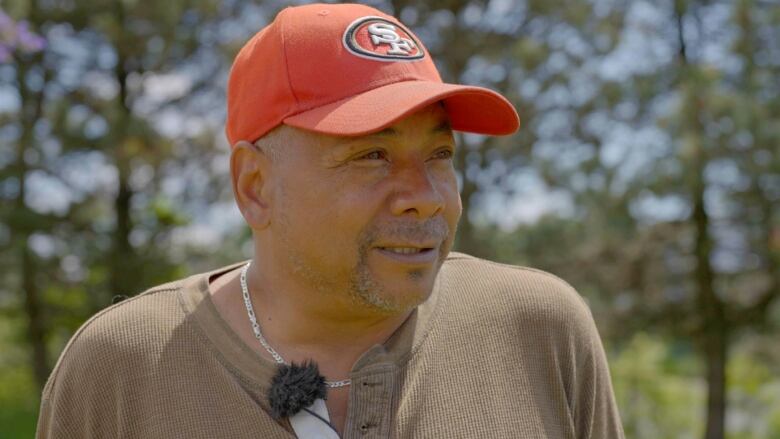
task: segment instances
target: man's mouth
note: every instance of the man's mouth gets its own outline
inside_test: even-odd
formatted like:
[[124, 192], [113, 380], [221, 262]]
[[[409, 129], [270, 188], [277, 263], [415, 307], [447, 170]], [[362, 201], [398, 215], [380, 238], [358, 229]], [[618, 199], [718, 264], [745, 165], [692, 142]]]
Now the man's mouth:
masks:
[[415, 254], [425, 252], [432, 250], [432, 248], [402, 247], [379, 247], [380, 249], [391, 252], [399, 254]]
[[406, 265], [420, 266], [422, 265], [427, 266], [435, 262], [438, 257], [437, 247], [432, 245], [409, 246], [407, 245], [383, 245], [375, 248], [380, 254], [393, 261], [399, 263]]

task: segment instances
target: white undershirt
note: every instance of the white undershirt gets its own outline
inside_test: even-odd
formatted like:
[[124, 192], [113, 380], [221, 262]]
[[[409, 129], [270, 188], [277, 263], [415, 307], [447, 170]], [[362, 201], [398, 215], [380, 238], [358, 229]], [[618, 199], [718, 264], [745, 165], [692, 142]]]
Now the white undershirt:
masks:
[[[301, 439], [340, 439], [336, 431], [330, 424], [326, 424], [323, 420], [311, 414], [305, 410], [301, 411], [289, 418], [292, 427], [297, 437]], [[327, 408], [323, 399], [317, 399], [307, 410], [315, 413], [328, 422], [330, 422]]]

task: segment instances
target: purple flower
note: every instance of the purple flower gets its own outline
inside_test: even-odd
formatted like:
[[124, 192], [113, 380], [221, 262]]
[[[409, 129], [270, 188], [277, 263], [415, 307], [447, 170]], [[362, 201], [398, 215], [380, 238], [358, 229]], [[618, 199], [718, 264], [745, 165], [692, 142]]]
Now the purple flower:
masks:
[[26, 21], [22, 21], [17, 24], [17, 44], [20, 49], [29, 53], [40, 51], [46, 46], [46, 40], [42, 37], [30, 31], [28, 27], [28, 23]]
[[11, 57], [12, 52], [9, 47], [2, 43], [0, 43], [0, 63], [3, 63], [7, 61], [12, 58]]
[[0, 62], [4, 62], [11, 58], [13, 51], [17, 49], [26, 53], [32, 53], [40, 51], [46, 46], [46, 40], [42, 37], [29, 29], [29, 23], [23, 20], [17, 23], [0, 9]]
[[1, 10], [0, 11], [0, 32], [3, 32], [4, 29], [11, 27], [13, 27], [13, 20]]
[[14, 44], [16, 32], [16, 28], [15, 24], [11, 18], [1, 11], [0, 12], [0, 42], [2, 42], [10, 45]]

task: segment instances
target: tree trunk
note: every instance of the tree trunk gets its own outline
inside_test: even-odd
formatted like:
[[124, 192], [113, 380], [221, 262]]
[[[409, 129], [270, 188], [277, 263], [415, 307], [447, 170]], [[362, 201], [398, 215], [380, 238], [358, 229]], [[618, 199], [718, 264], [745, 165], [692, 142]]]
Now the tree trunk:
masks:
[[35, 268], [31, 252], [27, 246], [23, 245], [21, 248], [22, 256], [22, 284], [25, 295], [24, 309], [28, 319], [28, 329], [27, 336], [32, 348], [32, 364], [35, 381], [41, 391], [42, 390], [48, 378], [49, 371], [45, 337], [45, 331], [39, 298], [39, 291], [35, 282]]
[[707, 391], [707, 419], [705, 439], [723, 439], [725, 435], [726, 381], [727, 348], [729, 327], [725, 314], [725, 304], [716, 296], [714, 288], [714, 274], [710, 261], [712, 243], [709, 233], [709, 218], [704, 205], [704, 184], [703, 180], [704, 160], [700, 158], [703, 154], [700, 143], [698, 149], [694, 188], [695, 199], [693, 217], [696, 234], [695, 251], [697, 262], [695, 276], [700, 306], [704, 317], [701, 336], [706, 363]]
[[704, 172], [708, 158], [703, 144], [704, 128], [701, 118], [704, 107], [695, 68], [689, 62], [684, 27], [684, 17], [691, 2], [684, 0], [676, 0], [674, 5], [679, 45], [678, 56], [680, 67], [680, 85], [685, 101], [683, 131], [689, 133], [693, 143], [692, 147], [690, 193], [693, 209], [691, 221], [695, 232], [694, 250], [696, 261], [694, 276], [694, 287], [702, 319], [699, 328], [698, 342], [706, 362], [707, 392], [707, 411], [705, 439], [724, 439], [725, 434], [727, 350], [729, 326], [725, 313], [725, 303], [715, 294], [714, 279], [714, 271], [710, 261], [713, 245], [710, 235], [709, 220], [704, 198], [706, 186]]
[[[118, 173], [118, 189], [114, 204], [116, 224], [113, 234], [113, 245], [111, 257], [110, 278], [108, 295], [104, 298], [105, 302], [103, 306], [110, 304], [110, 299], [116, 295], [126, 295], [133, 292], [134, 287], [131, 283], [131, 279], [134, 274], [130, 271], [134, 264], [132, 264], [133, 254], [129, 239], [131, 228], [130, 207], [132, 192], [129, 186], [127, 172], [122, 169], [126, 167], [124, 163], [117, 163]], [[118, 161], [123, 159], [119, 157]]]
[[[17, 224], [17, 244], [20, 255], [21, 288], [24, 295], [24, 309], [27, 319], [27, 337], [32, 349], [32, 366], [35, 380], [41, 390], [47, 381], [49, 371], [45, 337], [45, 329], [39, 295], [39, 289], [36, 281], [37, 269], [35, 265], [35, 259], [28, 245], [29, 238], [33, 231], [25, 221], [18, 221], [22, 224]], [[17, 158], [16, 167], [19, 190], [15, 201], [15, 205], [17, 218], [24, 218], [35, 214], [25, 204], [26, 190], [26, 176], [28, 168], [25, 158], [25, 153], [28, 147], [33, 144], [33, 132], [35, 124], [42, 114], [43, 86], [40, 91], [34, 92], [27, 88], [26, 80], [29, 64], [21, 60], [17, 65], [17, 75], [18, 89], [22, 98], [21, 121], [22, 132], [17, 147]], [[36, 55], [34, 59], [41, 60], [40, 56]]]
[[[113, 297], [117, 295], [126, 295], [136, 292], [138, 280], [137, 273], [133, 272], [135, 268], [135, 255], [129, 239], [132, 230], [131, 203], [133, 194], [129, 181], [131, 169], [129, 163], [130, 157], [128, 152], [127, 137], [127, 128], [131, 118], [131, 111], [129, 107], [127, 82], [128, 74], [126, 50], [128, 45], [121, 37], [116, 43], [116, 49], [118, 57], [114, 72], [119, 89], [117, 100], [119, 118], [114, 128], [113, 135], [114, 160], [117, 171], [117, 194], [114, 201], [115, 223], [115, 228], [113, 232], [113, 246], [110, 257], [109, 290], [104, 298], [104, 306], [110, 304]], [[118, 26], [124, 29], [125, 13], [123, 5], [119, 4], [116, 9], [116, 14], [115, 18]]]
[[725, 325], [715, 329], [714, 332], [706, 335], [705, 345], [707, 366], [707, 421], [705, 435], [705, 439], [723, 439], [725, 435], [726, 384], [727, 334], [727, 329]]

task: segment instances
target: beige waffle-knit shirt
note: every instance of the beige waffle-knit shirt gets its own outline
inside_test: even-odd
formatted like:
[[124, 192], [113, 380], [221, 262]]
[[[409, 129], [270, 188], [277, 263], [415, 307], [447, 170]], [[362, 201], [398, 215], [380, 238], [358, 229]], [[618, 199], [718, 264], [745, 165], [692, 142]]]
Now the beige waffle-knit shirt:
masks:
[[[542, 271], [496, 263], [453, 252], [442, 266], [430, 298], [420, 306], [384, 345], [377, 345], [365, 353], [353, 368], [344, 438], [624, 438], [604, 352], [590, 309], [574, 289], [560, 279]], [[92, 317], [74, 335], [60, 357], [44, 389], [37, 434], [37, 438], [294, 438], [289, 422], [276, 422], [267, 413], [266, 391], [276, 366], [245, 344], [221, 317], [209, 296], [209, 278], [239, 267], [244, 262], [159, 286], [108, 308]]]

